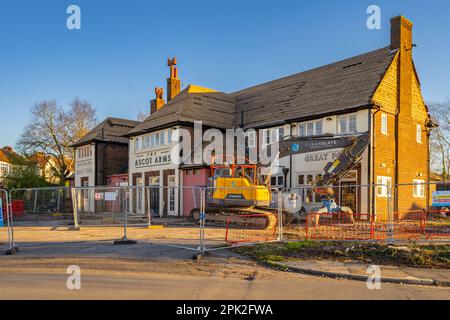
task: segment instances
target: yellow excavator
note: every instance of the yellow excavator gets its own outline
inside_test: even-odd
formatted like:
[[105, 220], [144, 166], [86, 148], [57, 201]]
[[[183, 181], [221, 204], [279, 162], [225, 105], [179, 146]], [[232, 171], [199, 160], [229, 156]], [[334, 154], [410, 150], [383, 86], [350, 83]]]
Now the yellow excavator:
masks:
[[[220, 224], [230, 223], [234, 225], [246, 227], [250, 226], [263, 229], [272, 227], [277, 223], [278, 207], [276, 201], [272, 196], [278, 192], [269, 186], [270, 174], [263, 177], [258, 169], [262, 166], [255, 164], [225, 164], [210, 166], [211, 172], [210, 184], [207, 192], [205, 210], [205, 219], [207, 223]], [[370, 142], [369, 134], [349, 136], [337, 136], [327, 135], [308, 137], [293, 137], [284, 139], [278, 143], [278, 150], [277, 157], [282, 158], [286, 156], [342, 148], [343, 150], [333, 162], [329, 162], [325, 167], [323, 174], [318, 176], [312, 183], [311, 190], [322, 196], [322, 207], [316, 209], [320, 212], [332, 213], [341, 212], [352, 215], [351, 208], [339, 206], [335, 204], [333, 185], [338, 183], [340, 179], [360, 161], [362, 154]], [[200, 208], [191, 210], [191, 219], [198, 221], [200, 214]], [[289, 222], [293, 218], [290, 212], [283, 210], [283, 217], [284, 223]], [[275, 145], [270, 145], [269, 149]]]

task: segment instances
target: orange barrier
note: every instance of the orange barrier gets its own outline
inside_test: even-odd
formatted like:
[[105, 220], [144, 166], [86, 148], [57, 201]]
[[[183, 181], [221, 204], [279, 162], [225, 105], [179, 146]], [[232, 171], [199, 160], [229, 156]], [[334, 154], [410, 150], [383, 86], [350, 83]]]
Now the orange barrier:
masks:
[[306, 224], [306, 239], [325, 240], [368, 240], [375, 239], [380, 237], [380, 229], [376, 227], [375, 223], [373, 218], [367, 214], [363, 214], [321, 213], [311, 213], [307, 215]]
[[[252, 214], [248, 215], [241, 215], [233, 217], [234, 223], [231, 217], [227, 219], [226, 228], [226, 234], [225, 241], [230, 244], [245, 243], [264, 242], [273, 241], [278, 239], [278, 220], [276, 216], [271, 214]], [[271, 217], [272, 219], [267, 228], [263, 230], [258, 226], [251, 223], [256, 219], [265, 219]]]
[[[439, 240], [450, 241], [450, 212], [437, 210], [413, 210], [393, 213], [393, 219], [391, 223], [374, 219], [370, 214], [360, 213], [349, 214], [335, 213], [311, 213], [306, 216], [306, 222], [298, 225], [282, 227], [290, 232], [285, 239], [296, 240], [305, 240], [366, 241], [379, 241], [396, 240], [400, 241]], [[234, 244], [248, 242], [264, 242], [276, 240], [278, 233], [278, 225], [272, 227], [265, 230], [258, 230], [254, 228], [233, 225], [228, 218], [226, 230], [226, 242]], [[263, 217], [268, 215], [244, 215], [239, 217], [243, 221], [254, 218]]]

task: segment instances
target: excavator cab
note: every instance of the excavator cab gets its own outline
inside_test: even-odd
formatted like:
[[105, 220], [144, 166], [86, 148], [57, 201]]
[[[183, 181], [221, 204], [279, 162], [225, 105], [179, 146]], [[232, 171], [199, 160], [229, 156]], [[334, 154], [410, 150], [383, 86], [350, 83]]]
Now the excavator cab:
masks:
[[257, 174], [257, 166], [252, 164], [239, 165], [237, 164], [226, 164], [222, 165], [215, 165], [211, 166], [211, 184], [212, 190], [207, 200], [208, 204], [225, 207], [229, 206], [244, 207], [264, 207], [269, 205], [271, 201], [271, 197], [270, 190], [265, 186], [259, 184]]

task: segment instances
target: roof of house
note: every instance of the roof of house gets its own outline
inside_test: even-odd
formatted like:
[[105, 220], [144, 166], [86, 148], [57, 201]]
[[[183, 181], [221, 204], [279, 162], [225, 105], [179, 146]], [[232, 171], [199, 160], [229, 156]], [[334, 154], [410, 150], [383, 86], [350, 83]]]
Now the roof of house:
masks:
[[395, 56], [394, 52], [387, 47], [334, 63], [246, 89], [235, 93], [237, 101], [237, 114], [244, 113], [237, 118], [242, 120], [238, 125], [245, 128], [265, 126], [281, 121], [289, 121], [326, 114], [334, 113], [370, 105], [374, 94]]
[[134, 128], [134, 127], [140, 123], [139, 121], [124, 119], [108, 117], [75, 143], [71, 147], [76, 147], [80, 146], [96, 141], [117, 143], [128, 144], [128, 139], [124, 135]]
[[191, 123], [195, 121], [202, 121], [204, 126], [220, 128], [233, 128], [235, 123], [235, 98], [231, 95], [196, 86], [190, 85], [176, 96], [160, 109], [155, 112], [145, 120], [129, 132], [129, 136], [136, 135], [165, 126], [169, 124], [181, 123], [186, 122]]
[[388, 47], [380, 49], [327, 65], [262, 84], [229, 94], [215, 91], [191, 85], [129, 132], [127, 136], [134, 136], [173, 124], [187, 122], [202, 121], [204, 126], [220, 128], [255, 128], [271, 126], [287, 122], [347, 111], [354, 109], [370, 106], [372, 98], [375, 92], [393, 60], [397, 51], [393, 51]]
[[12, 147], [6, 146], [7, 147], [0, 148], [0, 162], [10, 163], [11, 164], [21, 162], [19, 163], [23, 163], [27, 162], [27, 160], [12, 149]]

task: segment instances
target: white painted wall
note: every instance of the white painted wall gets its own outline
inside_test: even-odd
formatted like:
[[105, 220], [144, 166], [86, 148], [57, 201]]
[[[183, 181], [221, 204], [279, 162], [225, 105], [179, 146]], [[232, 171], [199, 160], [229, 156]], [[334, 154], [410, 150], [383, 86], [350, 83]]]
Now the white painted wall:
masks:
[[81, 178], [85, 177], [89, 177], [89, 186], [95, 186], [95, 144], [90, 144], [89, 146], [92, 152], [90, 157], [78, 158], [78, 148], [75, 149], [75, 186], [80, 188], [81, 184]]
[[[314, 174], [313, 175], [323, 173], [324, 169], [328, 162], [333, 161], [343, 149], [333, 149], [324, 151], [295, 155], [292, 158], [292, 168], [290, 168], [290, 160], [289, 156], [279, 160], [279, 166], [274, 169], [272, 174], [276, 176], [282, 175], [282, 166], [290, 169], [287, 179], [287, 186], [290, 186], [290, 179], [292, 176], [292, 188], [298, 187], [298, 175]], [[339, 135], [339, 116], [335, 115], [322, 118], [322, 134]], [[354, 113], [348, 113], [356, 115], [356, 120], [357, 134], [366, 133], [369, 129], [369, 110], [361, 110]], [[361, 186], [369, 184], [369, 148], [367, 148], [362, 155], [361, 163]], [[369, 187], [361, 187], [361, 209], [362, 213], [368, 213], [368, 197]], [[299, 123], [293, 123], [291, 135], [298, 136], [298, 127]], [[285, 126], [285, 133], [289, 133], [289, 127]], [[314, 121], [321, 120], [316, 118]]]
[[[148, 149], [144, 150], [136, 148], [135, 142], [136, 138], [142, 139], [145, 135], [134, 137], [130, 139], [129, 150], [129, 185], [133, 187], [133, 174], [141, 174], [144, 184], [148, 182], [145, 181], [145, 173], [152, 171], [159, 171], [160, 191], [160, 202], [159, 206], [161, 215], [163, 214], [164, 204], [164, 200], [163, 193], [168, 193], [168, 189], [163, 186], [164, 181], [163, 178], [163, 174], [164, 170], [175, 169], [175, 185], [179, 187], [179, 174], [178, 166], [172, 163], [170, 156], [173, 143], [171, 145], [167, 144], [167, 133], [166, 131], [165, 145], [161, 147]], [[175, 212], [176, 216], [180, 212], [179, 207], [179, 199], [180, 193], [176, 189], [175, 196]], [[130, 193], [130, 206], [132, 209], [133, 197], [133, 193]], [[145, 208], [145, 197], [142, 198], [142, 208]], [[168, 202], [164, 205], [168, 207]], [[170, 199], [167, 195], [167, 201]]]

